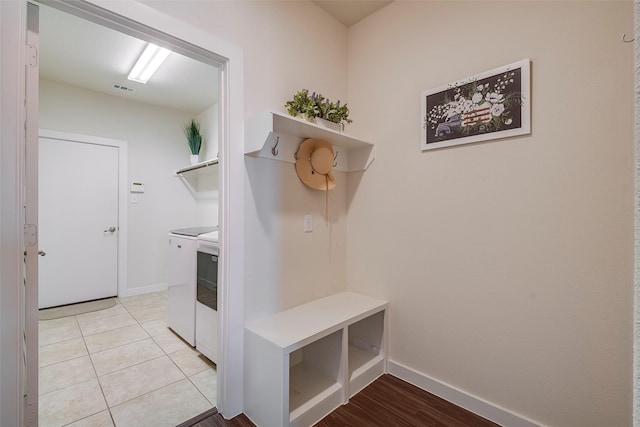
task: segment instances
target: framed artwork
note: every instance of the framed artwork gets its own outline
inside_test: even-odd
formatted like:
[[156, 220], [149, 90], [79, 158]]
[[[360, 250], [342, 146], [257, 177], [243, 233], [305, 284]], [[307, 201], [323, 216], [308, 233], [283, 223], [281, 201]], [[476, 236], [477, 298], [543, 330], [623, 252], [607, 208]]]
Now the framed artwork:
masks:
[[421, 97], [422, 106], [421, 110], [423, 123], [421, 147], [423, 151], [457, 145], [527, 134], [531, 133], [530, 122], [530, 59], [525, 59], [474, 76], [422, 92]]

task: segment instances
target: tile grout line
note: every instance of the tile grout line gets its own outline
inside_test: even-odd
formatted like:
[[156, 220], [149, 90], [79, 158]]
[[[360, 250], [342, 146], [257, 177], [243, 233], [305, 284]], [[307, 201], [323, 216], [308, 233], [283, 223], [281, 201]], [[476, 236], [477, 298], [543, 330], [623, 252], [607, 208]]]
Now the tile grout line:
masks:
[[[114, 426], [116, 426], [115, 421], [111, 412], [111, 409], [108, 402], [98, 375], [94, 362], [86, 342], [84, 333], [80, 327], [80, 329], [84, 344], [85, 345], [90, 362], [94, 371], [95, 377], [101, 392], [103, 399], [111, 420]], [[79, 323], [77, 316], [76, 319]], [[95, 415], [94, 413], [90, 416]], [[78, 421], [80, 420], [75, 420]]]
[[[161, 349], [169, 359], [179, 370], [191, 384], [205, 400], [207, 402], [211, 405], [213, 409], [217, 407], [217, 402], [215, 404], [208, 399], [200, 389], [182, 369], [177, 364], [170, 355], [170, 353], [165, 350], [162, 346], [161, 347], [152, 335], [151, 338]], [[190, 345], [180, 338], [178, 337], [182, 341], [190, 348], [193, 348], [195, 351], [195, 348], [190, 346]], [[195, 375], [205, 371], [206, 369], [199, 372], [193, 375]], [[168, 300], [161, 297], [165, 302]], [[142, 326], [136, 318], [137, 323], [138, 322], [142, 328]], [[125, 305], [125, 309], [129, 310], [128, 309]], [[170, 330], [170, 329], [167, 325], [167, 329]], [[171, 333], [175, 333], [172, 330]], [[179, 349], [175, 351], [180, 351]]]
[[[95, 379], [98, 383], [107, 410], [112, 423], [117, 426], [115, 419], [112, 412], [112, 408], [170, 386], [186, 379], [188, 382], [207, 403], [213, 408], [217, 406], [214, 402], [210, 401], [204, 393], [172, 357], [174, 353], [188, 349], [196, 353], [197, 350], [180, 338], [166, 326], [166, 318], [147, 319], [143, 322], [136, 317], [133, 312], [145, 310], [152, 310], [155, 308], [148, 303], [142, 302], [140, 310], [135, 310], [130, 308], [117, 298], [115, 298], [117, 304], [123, 305], [124, 312], [110, 314], [105, 316], [95, 317], [96, 321], [103, 321], [113, 316], [125, 314], [126, 313], [132, 317], [134, 322], [132, 325], [125, 325], [118, 328], [106, 330], [102, 332], [87, 334], [80, 325], [81, 321], [79, 317], [85, 315], [86, 313], [78, 315], [68, 316], [74, 318], [74, 323], [80, 332], [80, 336], [59, 342], [64, 342], [81, 337], [86, 354], [38, 368], [39, 369], [87, 356], [93, 370], [94, 377], [85, 381], [82, 381], [77, 384]], [[94, 362], [93, 355], [126, 345], [142, 341], [149, 338], [156, 346], [160, 348], [162, 355], [127, 367], [135, 366], [145, 362], [158, 359], [166, 356], [182, 375], [181, 378], [132, 398], [111, 407], [108, 401]], [[135, 325], [142, 329], [145, 333], [146, 337], [91, 353], [86, 339], [97, 334], [127, 328]], [[166, 331], [174, 336], [181, 341], [184, 347], [169, 353], [155, 338], [165, 333], [153, 335], [142, 325], [145, 323], [163, 320]], [[168, 299], [158, 293], [152, 293], [157, 305], [162, 305], [166, 306]], [[66, 423], [65, 425], [69, 425], [102, 412], [103, 410]], [[215, 371], [215, 367], [209, 366], [197, 372], [192, 375], [193, 377], [210, 369]], [[127, 368], [122, 368], [105, 374], [107, 375]], [[53, 391], [62, 390], [73, 385], [70, 385]], [[48, 345], [57, 344], [57, 343], [46, 344]], [[92, 321], [95, 319], [88, 319]]]
[[[164, 355], [123, 368], [107, 373], [109, 374], [123, 370], [152, 360], [156, 360], [166, 356], [178, 369], [185, 377], [152, 390], [146, 392], [125, 401], [121, 402], [116, 405], [110, 406], [110, 405], [105, 396], [105, 400], [114, 425], [116, 425], [115, 420], [111, 412], [111, 408], [116, 407], [130, 401], [141, 397], [142, 396], [147, 395], [163, 388], [176, 383], [185, 379], [189, 380], [188, 376], [177, 366], [173, 360], [165, 350], [143, 326], [141, 322], [133, 315], [132, 311], [136, 311], [137, 310], [132, 310], [119, 300], [118, 303], [122, 305], [125, 310], [132, 316], [138, 326], [142, 328], [148, 336], [146, 339], [151, 339], [153, 343], [159, 347], [163, 354]], [[97, 377], [102, 389], [99, 376]], [[141, 339], [134, 342], [142, 341]], [[200, 389], [195, 388], [200, 392]], [[150, 319], [153, 320], [158, 320], [156, 319]]]

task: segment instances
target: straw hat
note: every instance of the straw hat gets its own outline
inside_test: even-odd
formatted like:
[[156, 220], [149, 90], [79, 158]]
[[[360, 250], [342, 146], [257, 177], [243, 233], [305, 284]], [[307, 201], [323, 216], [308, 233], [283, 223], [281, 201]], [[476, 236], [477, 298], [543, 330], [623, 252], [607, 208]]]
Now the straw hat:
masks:
[[301, 181], [309, 187], [317, 190], [326, 191], [333, 189], [336, 185], [335, 179], [331, 173], [334, 161], [334, 153], [332, 145], [327, 141], [319, 139], [306, 139], [301, 143], [296, 155], [296, 171]]

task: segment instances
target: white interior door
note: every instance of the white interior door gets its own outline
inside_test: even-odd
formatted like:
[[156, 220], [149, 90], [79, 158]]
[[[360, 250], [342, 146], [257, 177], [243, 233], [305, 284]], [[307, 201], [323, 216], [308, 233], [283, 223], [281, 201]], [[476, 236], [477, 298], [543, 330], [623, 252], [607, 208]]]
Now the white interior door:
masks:
[[118, 147], [61, 139], [39, 138], [39, 248], [46, 254], [39, 259], [39, 307], [43, 308], [103, 298], [117, 295], [118, 283], [118, 186], [119, 182], [118, 167]]

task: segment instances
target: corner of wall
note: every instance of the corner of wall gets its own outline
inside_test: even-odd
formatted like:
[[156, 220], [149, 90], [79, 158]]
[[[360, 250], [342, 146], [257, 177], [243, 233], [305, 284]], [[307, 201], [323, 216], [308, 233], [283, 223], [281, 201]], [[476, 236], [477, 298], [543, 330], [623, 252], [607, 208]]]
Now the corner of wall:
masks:
[[634, 1], [634, 78], [634, 165], [634, 192], [635, 196], [634, 201], [634, 329], [633, 404], [633, 426], [640, 426], [640, 2]]

